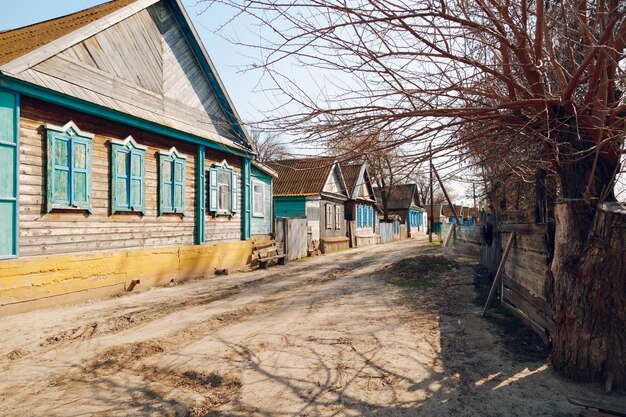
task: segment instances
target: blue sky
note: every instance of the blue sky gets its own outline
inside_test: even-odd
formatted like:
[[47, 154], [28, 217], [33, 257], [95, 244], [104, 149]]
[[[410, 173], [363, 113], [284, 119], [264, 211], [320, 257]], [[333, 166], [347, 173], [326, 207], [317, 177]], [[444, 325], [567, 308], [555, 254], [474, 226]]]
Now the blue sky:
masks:
[[[230, 16], [227, 9], [212, 8], [210, 12], [199, 14], [205, 8], [195, 0], [182, 0], [185, 6], [225, 85], [241, 117], [247, 121], [259, 121], [263, 118], [259, 108], [267, 109], [270, 105], [263, 94], [252, 92], [258, 88], [259, 74], [247, 72], [243, 73], [239, 70], [252, 61], [246, 54], [250, 52], [236, 47], [212, 32], [216, 28]], [[0, 30], [4, 30], [19, 27], [79, 11], [106, 2], [105, 0], [26, 0], [16, 1], [2, 0], [2, 13], [0, 13]], [[250, 36], [250, 31], [243, 27], [236, 35], [245, 37]]]

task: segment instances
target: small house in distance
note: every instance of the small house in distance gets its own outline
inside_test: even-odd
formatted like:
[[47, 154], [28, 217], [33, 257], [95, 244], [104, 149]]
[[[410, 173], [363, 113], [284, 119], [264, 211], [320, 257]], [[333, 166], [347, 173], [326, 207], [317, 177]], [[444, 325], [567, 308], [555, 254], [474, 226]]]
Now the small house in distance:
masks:
[[349, 240], [346, 235], [346, 225], [344, 211], [344, 206], [348, 196], [346, 185], [339, 164], [334, 160], [327, 158], [305, 158], [274, 161], [267, 164], [278, 176], [274, 183], [274, 208], [276, 218], [306, 218], [308, 231], [307, 241], [309, 250], [313, 249], [314, 242], [318, 242], [322, 254], [348, 248]]
[[345, 210], [346, 219], [348, 222], [348, 232], [351, 246], [365, 246], [378, 243], [378, 208], [374, 191], [365, 162], [360, 164], [341, 164], [341, 168], [347, 187], [349, 198], [346, 203]]
[[[419, 206], [419, 197], [416, 184], [399, 184], [391, 187], [390, 194], [387, 202], [388, 214], [400, 216], [401, 223], [405, 225], [407, 229], [407, 233], [408, 237], [414, 237], [420, 234], [425, 234], [427, 230], [427, 217], [426, 210]], [[380, 188], [375, 188], [376, 197], [381, 205], [382, 201], [381, 195], [382, 191]]]

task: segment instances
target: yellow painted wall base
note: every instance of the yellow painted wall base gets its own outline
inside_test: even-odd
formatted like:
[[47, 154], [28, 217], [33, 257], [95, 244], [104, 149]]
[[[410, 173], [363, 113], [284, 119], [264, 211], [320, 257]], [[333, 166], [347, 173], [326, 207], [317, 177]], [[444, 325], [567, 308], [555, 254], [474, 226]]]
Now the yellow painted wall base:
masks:
[[116, 251], [97, 254], [79, 255], [64, 255], [37, 257], [0, 261], [0, 316], [32, 310], [52, 305], [56, 305], [120, 293], [127, 290], [132, 280], [141, 280], [138, 289], [167, 284], [172, 280], [176, 282], [214, 276], [215, 269], [228, 269], [232, 271], [244, 268], [249, 264], [252, 248], [251, 241], [237, 241], [214, 244], [140, 250]]

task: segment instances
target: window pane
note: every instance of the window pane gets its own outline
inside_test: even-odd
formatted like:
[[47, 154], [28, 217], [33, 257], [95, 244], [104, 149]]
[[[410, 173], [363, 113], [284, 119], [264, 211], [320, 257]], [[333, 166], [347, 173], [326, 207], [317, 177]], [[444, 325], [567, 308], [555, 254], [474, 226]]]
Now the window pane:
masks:
[[80, 143], [74, 143], [74, 168], [85, 169], [86, 167], [86, 151], [87, 149], [86, 144]]
[[74, 180], [73, 188], [74, 196], [74, 200], [77, 202], [87, 202], [87, 174], [83, 172], [76, 172], [73, 174]]
[[54, 149], [55, 147], [54, 156], [54, 164], [60, 166], [69, 166], [69, 156], [68, 158], [69, 153], [68, 148], [69, 150], [69, 142], [65, 140], [59, 139], [54, 139]]
[[126, 177], [127, 173], [128, 154], [129, 153], [117, 151], [117, 158], [116, 162], [117, 166], [117, 175], [121, 177]]
[[231, 207], [231, 203], [230, 186], [223, 185], [219, 185], [219, 210], [221, 210], [230, 211]]
[[124, 206], [124, 207], [128, 206], [128, 185], [127, 181], [118, 179], [116, 182], [116, 200], [117, 200], [116, 204], [119, 206]]
[[163, 198], [164, 208], [166, 209], [170, 209], [173, 207], [172, 200], [172, 186], [173, 185], [165, 183], [163, 189]]
[[131, 159], [131, 175], [135, 177], [141, 177], [142, 172], [142, 168], [141, 164], [142, 160], [141, 155], [137, 154], [132, 154]]
[[218, 184], [230, 186], [231, 180], [231, 173], [228, 171], [220, 171], [222, 170], [218, 171]]

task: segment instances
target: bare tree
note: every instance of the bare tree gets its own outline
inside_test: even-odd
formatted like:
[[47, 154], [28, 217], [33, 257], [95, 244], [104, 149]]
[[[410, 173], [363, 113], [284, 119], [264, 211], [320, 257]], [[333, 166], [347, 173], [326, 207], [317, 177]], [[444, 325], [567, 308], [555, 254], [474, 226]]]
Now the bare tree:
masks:
[[[551, 268], [554, 278], [551, 290], [555, 329], [552, 335], [554, 367], [579, 380], [612, 379], [616, 385], [626, 386], [626, 293], [624, 279], [623, 238], [609, 234], [616, 227], [602, 209], [602, 203], [613, 201], [615, 180], [624, 146], [625, 101], [622, 96], [624, 73], [620, 67], [626, 42], [626, 2], [616, 0], [511, 1], [507, 0], [388, 1], [376, 0], [307, 0], [274, 2], [263, 0], [203, 0], [224, 3], [257, 19], [262, 28], [269, 28], [261, 40], [262, 61], [255, 63], [273, 83], [271, 88], [296, 110], [278, 113], [269, 120], [276, 128], [299, 134], [302, 140], [326, 145], [336, 139], [372, 130], [389, 134], [365, 152], [371, 154], [399, 147], [416, 165], [431, 156], [455, 156], [470, 159], [470, 154], [487, 167], [495, 165], [485, 158], [500, 157], [489, 178], [508, 176], [528, 177], [544, 170], [555, 178], [558, 201], [554, 208], [557, 238]], [[326, 74], [314, 92], [285, 69], [285, 62], [297, 63], [311, 72]]]
[[274, 160], [286, 159], [290, 155], [285, 144], [281, 142], [278, 134], [274, 133], [263, 132], [257, 129], [253, 129], [249, 132], [255, 149], [257, 153], [257, 157], [260, 162], [265, 163]]

